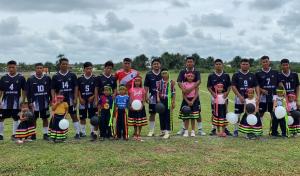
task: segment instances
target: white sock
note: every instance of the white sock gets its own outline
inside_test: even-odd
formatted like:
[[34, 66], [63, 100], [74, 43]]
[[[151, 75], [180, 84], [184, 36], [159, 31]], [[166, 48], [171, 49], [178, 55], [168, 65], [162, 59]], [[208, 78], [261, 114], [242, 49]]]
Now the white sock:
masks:
[[16, 131], [18, 127], [19, 123], [19, 121], [13, 121], [13, 130], [12, 131], [14, 136], [16, 133]]
[[95, 128], [93, 125], [90, 125], [90, 132], [93, 133]]
[[239, 124], [237, 123], [235, 124], [234, 125], [234, 129], [236, 132], [239, 128]]
[[4, 122], [0, 122], [0, 135], [4, 136], [3, 135], [4, 129]]
[[150, 131], [154, 131], [155, 125], [155, 121], [150, 121], [149, 123]]
[[77, 135], [78, 134], [80, 133], [80, 127], [79, 122], [73, 122], [74, 127]]
[[86, 134], [86, 125], [84, 124], [80, 124], [80, 128], [82, 133], [85, 134]]
[[202, 130], [202, 122], [198, 122], [198, 129], [201, 130]]
[[43, 127], [43, 134], [48, 134], [48, 127]]

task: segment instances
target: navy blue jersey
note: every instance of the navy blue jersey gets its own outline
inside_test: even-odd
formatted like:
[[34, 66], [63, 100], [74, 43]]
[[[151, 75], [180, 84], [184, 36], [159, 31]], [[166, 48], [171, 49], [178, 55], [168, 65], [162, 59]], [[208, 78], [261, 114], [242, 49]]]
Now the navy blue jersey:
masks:
[[103, 94], [103, 90], [104, 86], [109, 86], [113, 89], [111, 90], [115, 90], [117, 87], [117, 82], [116, 77], [112, 75], [108, 77], [102, 74], [101, 75], [97, 77], [97, 83], [96, 85], [98, 89], [99, 93], [99, 95], [102, 95]]
[[257, 82], [256, 78], [254, 74], [250, 72], [248, 72], [245, 74], [240, 71], [239, 71], [235, 73], [234, 73], [232, 77], [232, 86], [235, 86], [240, 94], [245, 98], [247, 98], [246, 92], [248, 88], [253, 88], [257, 86]]
[[295, 72], [290, 72], [289, 74], [285, 74], [282, 72], [280, 72], [278, 77], [278, 81], [282, 83], [284, 86], [287, 93], [292, 93], [296, 94], [297, 87], [299, 86], [299, 78], [297, 73]]
[[18, 72], [15, 76], [11, 76], [8, 74], [6, 74], [1, 78], [0, 83], [0, 90], [3, 91], [2, 102], [1, 100], [2, 109], [19, 109], [20, 99], [21, 94], [21, 90], [25, 90], [26, 82], [26, 81], [23, 75], [19, 73]]
[[[178, 76], [177, 81], [178, 83], [182, 83], [186, 81], [186, 76], [185, 76], [188, 71], [187, 69], [183, 69], [185, 70], [181, 70]], [[200, 81], [201, 82], [200, 72], [195, 70], [194, 67], [192, 71], [194, 73], [195, 77], [193, 81], [194, 82]]]
[[211, 90], [215, 92], [215, 86], [218, 84], [222, 84], [224, 85], [224, 89], [223, 92], [226, 92], [231, 85], [231, 82], [229, 74], [223, 72], [221, 75], [220, 73], [220, 75], [215, 72], [213, 73], [211, 73], [208, 77], [207, 83], [207, 87], [213, 89]]
[[276, 91], [278, 84], [278, 71], [270, 69], [268, 72], [261, 70], [260, 70], [255, 74], [259, 87], [268, 91], [268, 95], [261, 95], [261, 102], [272, 102], [273, 100], [273, 95], [276, 95]]
[[148, 87], [149, 89], [150, 96], [155, 96], [156, 98], [157, 89], [156, 82], [161, 80], [162, 79], [161, 74], [162, 73], [156, 74], [152, 71], [150, 71], [146, 74], [144, 84], [144, 87]]
[[87, 102], [89, 97], [90, 97], [94, 95], [94, 93], [96, 86], [96, 76], [92, 75], [90, 77], [86, 77], [83, 75], [81, 75], [78, 79], [78, 86], [80, 93], [81, 97]]
[[75, 88], [78, 84], [77, 83], [77, 78], [75, 74], [71, 72], [67, 72], [66, 74], [62, 74], [59, 72], [57, 72], [52, 78], [52, 82], [51, 86], [56, 92], [60, 92], [65, 97], [64, 101], [68, 103], [69, 106], [72, 106], [74, 101], [74, 96]]
[[51, 79], [48, 75], [44, 75], [40, 78], [35, 75], [30, 76], [27, 81], [26, 88], [27, 98], [29, 103], [33, 103], [34, 106], [34, 110], [37, 111], [47, 110], [49, 108], [49, 104], [51, 96]]

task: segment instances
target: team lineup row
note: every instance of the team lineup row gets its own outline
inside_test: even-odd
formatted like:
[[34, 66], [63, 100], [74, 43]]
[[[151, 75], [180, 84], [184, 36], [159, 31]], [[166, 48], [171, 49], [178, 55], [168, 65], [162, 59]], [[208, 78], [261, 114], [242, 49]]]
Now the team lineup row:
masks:
[[[43, 121], [43, 137], [46, 141], [50, 138], [56, 141], [65, 141], [68, 129], [62, 127], [62, 121], [68, 113], [72, 119], [75, 131], [75, 140], [86, 136], [86, 119], [90, 117], [91, 125], [91, 134], [92, 140], [96, 140], [98, 127], [100, 132], [100, 139], [109, 138], [128, 139], [128, 126], [134, 126], [134, 139], [140, 141], [142, 126], [149, 124], [150, 131], [147, 136], [154, 136], [155, 120], [155, 113], [159, 114], [161, 134], [162, 138], [169, 138], [173, 123], [172, 112], [175, 106], [175, 81], [169, 79], [168, 69], [161, 69], [160, 59], [154, 59], [151, 63], [152, 69], [146, 75], [143, 81], [138, 71], [131, 68], [131, 59], [127, 58], [123, 59], [123, 68], [119, 70], [113, 75], [112, 71], [114, 64], [110, 61], [105, 63], [103, 72], [99, 77], [92, 74], [93, 66], [89, 61], [84, 64], [83, 74], [77, 78], [75, 74], [69, 71], [69, 62], [67, 58], [61, 58], [59, 62], [59, 71], [51, 78], [43, 72], [43, 64], [39, 63], [35, 65], [35, 73], [26, 80], [24, 76], [17, 72], [17, 64], [14, 60], [7, 63], [8, 73], [0, 78], [0, 95], [1, 99], [0, 114], [0, 140], [3, 140], [4, 124], [4, 119], [13, 117], [13, 133], [11, 138], [20, 142], [36, 139], [35, 129], [36, 125], [36, 120], [39, 116]], [[249, 59], [241, 59], [240, 70], [232, 75], [232, 79], [223, 70], [223, 62], [219, 59], [214, 60], [214, 72], [209, 75], [207, 85], [208, 90], [211, 94], [212, 118], [212, 130], [210, 134], [224, 137], [231, 134], [226, 127], [231, 116], [228, 116], [228, 96], [231, 89], [235, 95], [235, 112], [237, 120], [234, 125], [233, 136], [238, 136], [238, 132], [245, 133], [247, 138], [252, 139], [262, 135], [262, 122], [265, 112], [270, 112], [271, 116], [270, 136], [280, 136], [277, 130], [279, 124], [283, 136], [295, 135], [300, 132], [300, 126], [297, 112], [299, 108], [298, 98], [299, 90], [299, 81], [298, 74], [290, 71], [289, 59], [281, 59], [281, 71], [273, 70], [270, 66], [270, 58], [264, 55], [261, 59], [262, 69], [254, 73], [250, 73]], [[202, 126], [200, 110], [199, 86], [201, 82], [200, 72], [194, 68], [194, 58], [186, 57], [186, 69], [181, 70], [176, 81], [182, 92], [182, 101], [178, 118], [183, 121], [182, 128], [178, 133], [186, 137], [189, 136], [189, 123], [191, 123], [191, 129], [190, 136], [195, 136], [196, 122], [199, 135], [205, 135]], [[274, 110], [281, 105], [286, 110], [285, 117], [292, 114], [292, 123], [288, 123], [288, 118], [279, 117]], [[149, 117], [147, 120], [144, 103], [149, 103]], [[28, 111], [33, 112], [34, 119], [30, 120]], [[77, 106], [79, 110], [79, 119], [77, 118]], [[48, 110], [51, 105], [51, 114]], [[51, 115], [50, 125], [48, 119]], [[24, 103], [26, 99], [28, 103]]]

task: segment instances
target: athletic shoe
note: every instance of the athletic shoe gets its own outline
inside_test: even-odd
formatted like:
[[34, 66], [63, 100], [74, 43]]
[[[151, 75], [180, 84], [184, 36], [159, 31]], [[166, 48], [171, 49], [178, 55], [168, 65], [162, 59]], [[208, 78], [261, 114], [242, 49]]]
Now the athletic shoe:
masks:
[[81, 139], [80, 138], [80, 134], [77, 134], [73, 137], [77, 140]]
[[166, 132], [163, 137], [163, 139], [169, 139], [170, 137], [170, 136], [169, 132]]
[[184, 130], [183, 138], [184, 137], [188, 137], [189, 135], [188, 130]]
[[86, 137], [86, 134], [81, 132], [79, 133], [80, 137]]
[[154, 136], [154, 131], [152, 130], [150, 130], [147, 136], [150, 137]]
[[197, 135], [195, 135], [195, 131], [193, 129], [191, 132], [191, 135], [189, 136], [194, 137]]
[[0, 136], [0, 140], [4, 140], [4, 138], [1, 134]]
[[201, 129], [198, 130], [198, 135], [203, 136], [205, 136], [207, 134]]
[[232, 136], [231, 132], [226, 128], [225, 127], [225, 132], [227, 136]]
[[180, 129], [177, 133], [177, 135], [183, 135], [185, 130], [183, 127], [182, 129]]
[[165, 132], [163, 131], [162, 130], [159, 136], [162, 137], [165, 135]]
[[43, 134], [43, 140], [44, 140], [48, 141], [49, 139], [48, 134]]
[[212, 136], [217, 135], [215, 127], [214, 129], [212, 129], [209, 135]]
[[234, 137], [238, 137], [238, 130], [235, 130], [233, 134]]

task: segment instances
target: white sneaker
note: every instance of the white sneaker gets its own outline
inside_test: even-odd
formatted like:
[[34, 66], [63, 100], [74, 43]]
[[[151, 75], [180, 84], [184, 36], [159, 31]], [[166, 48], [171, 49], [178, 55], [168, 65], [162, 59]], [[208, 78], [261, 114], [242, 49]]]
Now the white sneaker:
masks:
[[180, 129], [177, 133], [177, 135], [183, 135], [185, 130], [186, 129], [181, 128], [183, 129]]
[[22, 140], [16, 140], [16, 143], [19, 144], [23, 144], [25, 142]]
[[201, 129], [200, 130], [199, 128], [198, 133], [200, 136], [205, 136], [207, 134]]
[[154, 136], [154, 132], [151, 130], [150, 130], [147, 136], [150, 137]]
[[184, 137], [188, 137], [189, 135], [188, 130], [184, 130], [183, 138]]
[[164, 130], [163, 132], [162, 130], [159, 136], [163, 137], [165, 134]]
[[191, 132], [191, 135], [189, 136], [194, 137], [197, 135], [195, 135], [195, 131], [193, 129]]
[[170, 136], [169, 132], [165, 132], [164, 137], [163, 135], [163, 139], [169, 139], [170, 137]]

